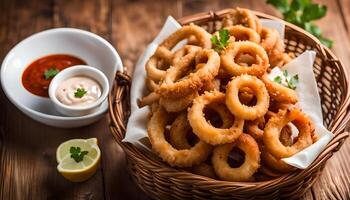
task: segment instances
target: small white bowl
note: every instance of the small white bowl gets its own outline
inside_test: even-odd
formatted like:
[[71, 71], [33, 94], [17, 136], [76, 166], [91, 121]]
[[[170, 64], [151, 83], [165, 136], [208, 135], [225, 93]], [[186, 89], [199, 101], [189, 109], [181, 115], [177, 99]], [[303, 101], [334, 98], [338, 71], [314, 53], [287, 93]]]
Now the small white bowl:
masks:
[[[93, 67], [86, 65], [75, 65], [77, 66], [70, 67], [65, 69], [56, 75], [52, 80], [50, 84], [48, 92], [50, 98], [53, 102], [57, 111], [67, 116], [80, 116], [87, 115], [93, 113], [97, 111], [99, 107], [106, 98], [108, 94], [109, 90], [109, 84], [106, 76], [99, 70]], [[91, 104], [85, 106], [73, 107], [62, 103], [57, 99], [56, 95], [56, 91], [59, 85], [64, 81], [70, 78], [76, 76], [85, 76], [91, 78], [99, 83], [102, 88], [102, 92], [100, 98], [95, 102]]]
[[1, 68], [1, 84], [4, 91], [9, 100], [19, 109], [25, 114], [37, 121], [52, 126], [66, 128], [70, 128], [84, 126], [93, 123], [105, 115], [108, 107], [108, 102], [106, 98], [99, 108], [93, 113], [87, 115], [75, 117], [65, 116], [57, 111], [52, 101], [48, 98], [37, 96], [29, 92], [23, 87], [21, 78], [26, 67], [34, 61], [45, 56], [53, 54], [68, 54], [82, 59], [90, 66], [94, 66], [104, 73], [108, 79], [110, 87], [112, 85], [117, 71], [123, 72], [122, 62], [118, 54], [111, 44], [101, 37], [90, 32], [78, 29], [70, 28], [56, 28], [37, 33], [25, 39], [12, 48], [3, 61]]

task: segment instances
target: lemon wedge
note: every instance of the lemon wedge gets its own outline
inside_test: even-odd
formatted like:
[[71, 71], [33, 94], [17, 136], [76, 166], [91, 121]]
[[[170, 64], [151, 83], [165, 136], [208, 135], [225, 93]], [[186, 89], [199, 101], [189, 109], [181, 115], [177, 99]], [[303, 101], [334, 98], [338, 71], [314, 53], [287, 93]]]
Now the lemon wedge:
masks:
[[[90, 178], [96, 171], [98, 167], [100, 160], [101, 153], [99, 148], [97, 144], [97, 138], [91, 138], [89, 139], [75, 139], [69, 140], [61, 144], [57, 149], [56, 153], [56, 157], [58, 164], [57, 168], [60, 173], [67, 179], [73, 182], [81, 182], [86, 180]], [[71, 153], [70, 151], [72, 147], [76, 148], [80, 147], [81, 152], [86, 151], [88, 152], [82, 156], [82, 159], [77, 161], [71, 157]]]

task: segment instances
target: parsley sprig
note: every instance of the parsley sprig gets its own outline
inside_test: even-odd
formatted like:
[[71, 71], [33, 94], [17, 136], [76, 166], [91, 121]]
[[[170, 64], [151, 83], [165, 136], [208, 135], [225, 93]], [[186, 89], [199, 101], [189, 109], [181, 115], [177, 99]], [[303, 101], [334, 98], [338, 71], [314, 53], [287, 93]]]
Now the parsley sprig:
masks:
[[225, 49], [229, 42], [229, 31], [226, 29], [220, 29], [219, 32], [219, 37], [218, 39], [217, 35], [213, 35], [211, 38], [212, 45], [213, 43], [214, 50], [218, 52]]
[[45, 70], [44, 74], [44, 78], [47, 80], [54, 77], [55, 76], [59, 73], [59, 70], [53, 67], [54, 68], [51, 68], [47, 70]]
[[299, 83], [299, 79], [298, 74], [295, 75], [290, 78], [288, 78], [288, 72], [289, 71], [285, 70], [283, 72], [283, 77], [281, 76], [277, 76], [274, 78], [274, 82], [281, 84], [283, 84], [283, 80], [285, 81], [287, 85], [286, 86], [291, 89], [295, 90], [298, 83]]
[[266, 2], [272, 5], [283, 14], [283, 18], [287, 21], [296, 25], [304, 29], [309, 32], [315, 36], [327, 47], [331, 48], [333, 44], [333, 41], [324, 37], [320, 28], [311, 21], [314, 21], [323, 18], [327, 12], [327, 6], [318, 4], [311, 1], [313, 0], [290, 0], [292, 1], [284, 0], [267, 0]]
[[78, 163], [83, 160], [83, 157], [88, 154], [88, 151], [81, 151], [81, 148], [79, 147], [75, 147], [71, 146], [70, 149], [71, 156], [70, 157], [74, 159], [76, 163], [77, 162]]
[[75, 97], [78, 98], [82, 98], [87, 92], [84, 88], [78, 88], [74, 94]]

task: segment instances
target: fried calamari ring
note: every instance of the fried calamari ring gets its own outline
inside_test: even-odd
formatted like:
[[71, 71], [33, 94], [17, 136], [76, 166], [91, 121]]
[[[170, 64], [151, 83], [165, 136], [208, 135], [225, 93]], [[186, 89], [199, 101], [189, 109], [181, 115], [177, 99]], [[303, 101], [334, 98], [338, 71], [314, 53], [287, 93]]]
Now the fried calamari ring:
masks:
[[284, 62], [286, 58], [284, 53], [285, 49], [285, 46], [283, 40], [279, 39], [278, 39], [273, 49], [269, 52], [268, 53], [269, 60], [271, 68], [272, 67], [279, 66], [279, 67], [284, 66], [282, 65], [286, 63]]
[[192, 148], [192, 147], [189, 142], [188, 139], [187, 135], [191, 133], [192, 131], [192, 129], [188, 122], [187, 117], [187, 113], [185, 112], [179, 115], [172, 124], [170, 130], [170, 134], [169, 141], [172, 146], [179, 150], [188, 149]]
[[[247, 124], [247, 133], [251, 135], [257, 142], [262, 142], [263, 138], [265, 123], [266, 125], [265, 117], [261, 117], [253, 121], [249, 121], [245, 124]], [[282, 129], [280, 137], [280, 141], [285, 145], [290, 145], [294, 142], [291, 139], [291, 127], [288, 125]], [[266, 117], [269, 118], [270, 116]]]
[[294, 106], [291, 104], [284, 103], [276, 101], [271, 101], [270, 104], [269, 110], [266, 114], [268, 118], [266, 119], [268, 119], [273, 116], [277, 114], [279, 111], [280, 110], [285, 110]]
[[270, 152], [266, 151], [262, 151], [261, 156], [262, 161], [263, 159], [264, 165], [265, 163], [268, 167], [268, 168], [272, 169], [281, 173], [285, 173], [290, 172], [296, 170], [296, 168], [290, 165], [289, 165], [280, 159], [277, 158], [273, 156]]
[[315, 143], [319, 140], [319, 136], [316, 134], [314, 124], [311, 120], [311, 128], [312, 132], [311, 130], [311, 135], [313, 143]]
[[220, 89], [220, 85], [221, 83], [220, 79], [216, 78], [212, 80], [204, 83], [204, 85], [202, 89], [202, 91], [210, 91], [215, 90], [219, 91]]
[[275, 157], [272, 154], [267, 151], [263, 150], [261, 154], [261, 158], [263, 162], [268, 168], [278, 172], [281, 173], [285, 173], [290, 172], [295, 170], [297, 169], [287, 164], [283, 161], [282, 160]]
[[164, 47], [158, 47], [155, 52], [154, 55], [150, 57], [146, 64], [146, 70], [148, 77], [152, 80], [156, 81], [160, 81], [165, 75], [166, 71], [171, 65], [173, 57], [173, 54], [168, 50]]
[[[278, 38], [275, 45], [273, 49], [276, 51], [281, 52], [279, 53], [283, 53], [285, 50], [285, 45], [283, 39], [279, 38], [279, 34], [278, 37]], [[276, 29], [275, 31], [277, 31]]]
[[210, 92], [206, 92], [200, 96], [194, 99], [192, 106], [188, 111], [188, 119], [190, 123], [194, 133], [202, 140], [210, 144], [215, 145], [233, 142], [241, 135], [244, 123], [244, 120], [235, 117], [233, 124], [230, 128], [217, 128], [211, 125], [206, 119], [203, 112], [204, 108], [209, 104], [216, 104], [214, 103], [223, 104], [225, 101], [225, 94], [224, 94], [215, 90]]
[[[294, 108], [286, 110], [280, 110], [277, 115], [271, 117], [265, 126], [263, 138], [264, 144], [266, 148], [274, 157], [279, 158], [284, 158], [289, 157], [295, 154], [304, 149], [312, 144], [311, 122], [309, 118], [297, 108]], [[289, 146], [284, 146], [279, 139], [280, 134], [283, 127], [289, 123], [290, 121], [299, 130], [299, 134], [296, 141], [293, 145]]]
[[[190, 93], [194, 91], [198, 91], [201, 87], [202, 88], [205, 82], [213, 80], [218, 73], [220, 65], [220, 58], [218, 54], [214, 50], [204, 49], [193, 55], [190, 59], [185, 62], [180, 61], [175, 65], [173, 67], [169, 68], [159, 89], [158, 92], [160, 95], [165, 96], [180, 97], [187, 93]], [[194, 59], [202, 62], [196, 64], [204, 64], [193, 72], [190, 73], [183, 77], [180, 77], [191, 69]]]
[[278, 34], [277, 30], [268, 28], [267, 27], [263, 27], [261, 33], [261, 41], [260, 45], [267, 51], [265, 52], [270, 52], [275, 46], [276, 43], [279, 38], [279, 34]]
[[[211, 35], [204, 30], [204, 29], [199, 26], [191, 24], [191, 25], [184, 26], [176, 31], [164, 40], [159, 46], [154, 54], [148, 61], [146, 64], [146, 68], [147, 74], [152, 80], [158, 81], [162, 79], [165, 75], [166, 71], [172, 63], [173, 54], [170, 50], [174, 47], [181, 41], [191, 36], [196, 38], [197, 45], [204, 48], [211, 48], [211, 40], [210, 42]], [[158, 68], [157, 64], [160, 60], [165, 60], [167, 64], [166, 67]]]
[[[296, 170], [296, 168], [275, 157], [269, 152], [263, 148], [261, 152], [261, 158], [263, 163], [267, 165], [268, 168], [272, 169], [281, 173], [285, 173], [290, 172]], [[293, 140], [291, 137], [292, 134], [291, 127], [288, 125], [284, 127], [283, 128], [281, 132], [280, 139], [281, 143], [285, 146], [289, 146], [293, 145]]]
[[[263, 82], [257, 78], [253, 76], [247, 75], [242, 75], [232, 79], [227, 85], [226, 94], [226, 104], [228, 108], [235, 116], [239, 116], [240, 118], [248, 120], [252, 120], [256, 119], [265, 115], [269, 107], [269, 96], [267, 91]], [[253, 91], [257, 101], [255, 106], [248, 106], [241, 103], [239, 99], [239, 90], [244, 87], [248, 87]]]
[[310, 121], [311, 131], [311, 135], [313, 143], [316, 143], [318, 141], [319, 137], [316, 132], [316, 128], [314, 123], [312, 122], [314, 121]]
[[263, 117], [261, 117], [252, 121], [248, 121], [247, 124], [247, 133], [253, 137], [253, 138], [259, 142], [261, 142], [263, 137], [264, 131], [265, 122], [265, 118]]
[[199, 26], [192, 24], [188, 25], [186, 25], [176, 31], [164, 40], [159, 46], [164, 47], [170, 51], [173, 47], [174, 47], [181, 41], [185, 39], [187, 39], [191, 37], [193, 38], [194, 37], [196, 41], [196, 45], [201, 47], [210, 49], [212, 44], [210, 40], [211, 36], [206, 30]]
[[217, 177], [213, 167], [211, 165], [204, 163], [200, 163], [202, 164], [197, 165], [192, 168], [192, 172], [195, 174], [207, 177], [214, 179], [217, 179]]
[[283, 67], [283, 66], [291, 61], [292, 61], [293, 56], [294, 55], [290, 53], [286, 54], [288, 53], [282, 53], [280, 56], [276, 57], [272, 57], [271, 56], [270, 61], [273, 65], [271, 66]]
[[227, 29], [229, 32], [230, 36], [233, 36], [235, 39], [235, 41], [247, 41], [247, 40], [255, 43], [259, 43], [260, 41], [260, 35], [254, 30], [250, 28], [245, 27], [241, 25], [233, 25], [235, 26], [231, 26], [224, 28]]
[[245, 53], [240, 53], [242, 54], [238, 54], [235, 58], [235, 61], [238, 65], [248, 67], [254, 64], [255, 62], [255, 57], [254, 57], [249, 54]]
[[250, 105], [254, 99], [254, 93], [250, 88], [246, 87], [239, 89], [239, 99], [241, 103], [246, 105]]
[[262, 26], [260, 22], [260, 20], [254, 13], [253, 16], [255, 19], [256, 28], [254, 30], [259, 34], [261, 34]]
[[263, 74], [265, 75], [261, 76], [261, 79], [264, 83], [269, 94], [273, 100], [278, 102], [290, 104], [294, 104], [298, 101], [298, 97], [296, 91], [282, 85], [273, 81], [272, 81], [268, 78], [267, 74]]
[[[150, 141], [152, 145], [152, 149], [166, 162], [172, 166], [185, 167], [189, 167], [200, 163], [206, 160], [209, 155], [211, 151], [211, 146], [202, 141], [200, 141], [193, 146], [189, 149], [181, 150], [177, 150], [167, 142], [164, 135], [165, 127], [170, 116], [161, 106], [156, 106], [152, 115], [148, 123], [148, 134]], [[186, 122], [182, 119], [186, 119], [186, 114], [179, 115], [179, 119], [184, 123]]]
[[[232, 75], [238, 76], [242, 74], [247, 74], [256, 76], [260, 76], [264, 74], [269, 66], [269, 62], [268, 57], [264, 49], [259, 45], [255, 43], [248, 41], [243, 41], [239, 42], [235, 42], [229, 45], [226, 50], [221, 55], [221, 64], [223, 68], [227, 72]], [[237, 58], [242, 54], [249, 54], [254, 58], [255, 62], [248, 66], [237, 63]]]
[[237, 9], [232, 9], [229, 14], [225, 16], [222, 23], [223, 27], [226, 27], [234, 25], [244, 25], [242, 26], [248, 27], [256, 31], [256, 32], [260, 34], [262, 26], [257, 16], [253, 14], [250, 10], [241, 8], [235, 8]]
[[185, 45], [185, 46], [175, 52], [173, 58], [173, 62], [172, 60], [173, 65], [175, 65], [180, 61], [184, 62], [182, 63], [185, 64], [190, 64], [188, 60], [193, 61], [193, 59], [197, 52], [203, 49], [197, 46], [191, 45]]
[[199, 95], [198, 94], [197, 92], [193, 92], [185, 95], [180, 98], [177, 98], [160, 96], [159, 103], [159, 104], [163, 106], [167, 112], [179, 112], [185, 110], [192, 102], [195, 97]]
[[[167, 82], [178, 79], [180, 76], [184, 75], [188, 75], [189, 72], [197, 54], [197, 52], [201, 50], [201, 48], [196, 46], [190, 45], [186, 45], [181, 49], [180, 49], [176, 52], [175, 52], [173, 60], [174, 66], [171, 67], [167, 72], [165, 77], [162, 78], [167, 79]], [[160, 89], [160, 85], [156, 91], [164, 96], [168, 98], [173, 98], [178, 97], [173, 94], [172, 95], [168, 95], [159, 91]], [[196, 91], [195, 90], [185, 93], [181, 93], [187, 95], [192, 94]]]
[[279, 139], [284, 146], [289, 146], [293, 145], [294, 141], [293, 143], [292, 133], [292, 129], [290, 125], [288, 124], [282, 128], [281, 133]]
[[143, 107], [147, 105], [150, 105], [156, 102], [160, 99], [160, 95], [154, 92], [152, 92], [146, 96], [142, 97], [142, 99], [141, 99], [137, 102], [139, 107], [141, 107], [139, 108]]
[[[221, 104], [216, 103], [212, 104], [208, 104], [206, 107], [206, 108], [215, 112], [219, 115], [222, 123], [220, 127], [221, 128], [230, 128], [233, 124], [234, 122], [232, 114], [230, 112], [224, 104]], [[210, 120], [209, 118], [209, 123], [211, 123]], [[214, 125], [213, 123], [212, 125]]]
[[194, 45], [199, 46], [198, 43], [198, 42], [195, 36], [191, 35], [191, 36], [187, 38], [187, 44], [190, 45]]
[[[187, 118], [185, 123], [181, 116], [179, 116], [177, 121], [174, 122], [170, 130], [170, 136], [169, 140], [171, 145], [176, 148], [180, 150], [183, 149], [187, 149], [191, 148], [191, 146], [188, 141], [187, 135], [192, 129], [187, 122]], [[220, 104], [209, 104], [207, 107], [217, 113], [221, 119], [222, 123], [221, 128], [229, 128], [233, 123], [233, 119], [231, 114], [224, 105]]]
[[[260, 165], [260, 153], [258, 145], [254, 139], [250, 135], [242, 133], [236, 142], [218, 146], [214, 147], [212, 159], [213, 167], [216, 173], [222, 180], [231, 181], [252, 181], [254, 173], [257, 171]], [[236, 168], [232, 168], [227, 161], [230, 152], [235, 146], [242, 150], [245, 154], [244, 163], [240, 167]]]
[[153, 92], [159, 88], [159, 84], [157, 83], [155, 83], [157, 82], [153, 80], [148, 77], [146, 79], [146, 85], [147, 89], [151, 92]]

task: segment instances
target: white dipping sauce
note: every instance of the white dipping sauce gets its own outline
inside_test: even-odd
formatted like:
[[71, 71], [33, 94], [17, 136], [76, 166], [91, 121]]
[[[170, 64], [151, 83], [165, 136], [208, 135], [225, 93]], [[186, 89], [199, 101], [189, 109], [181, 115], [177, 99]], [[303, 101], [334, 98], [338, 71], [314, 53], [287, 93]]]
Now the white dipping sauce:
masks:
[[[76, 107], [88, 105], [93, 103], [97, 101], [100, 97], [102, 93], [102, 91], [101, 87], [98, 82], [91, 78], [84, 76], [75, 76], [77, 77], [72, 77], [62, 82], [57, 88], [55, 94], [57, 99], [64, 105]], [[81, 97], [76, 97], [75, 94], [76, 93], [78, 89], [83, 89], [87, 92], [80, 98]]]

